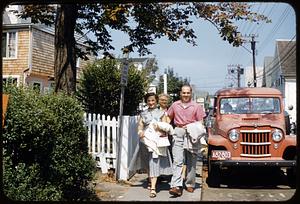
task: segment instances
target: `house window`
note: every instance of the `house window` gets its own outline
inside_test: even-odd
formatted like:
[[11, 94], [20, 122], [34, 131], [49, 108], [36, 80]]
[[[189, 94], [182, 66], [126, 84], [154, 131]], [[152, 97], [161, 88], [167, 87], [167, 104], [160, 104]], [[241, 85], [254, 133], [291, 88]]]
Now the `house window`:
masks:
[[3, 33], [2, 40], [2, 57], [5, 58], [16, 58], [17, 54], [17, 33], [15, 32], [5, 32], [7, 33]]
[[41, 92], [42, 85], [41, 82], [33, 82], [32, 85], [33, 85], [33, 89], [39, 92]]
[[11, 76], [7, 76], [9, 77], [3, 77], [3, 85], [6, 85], [13, 84], [18, 86], [19, 78], [17, 77]]

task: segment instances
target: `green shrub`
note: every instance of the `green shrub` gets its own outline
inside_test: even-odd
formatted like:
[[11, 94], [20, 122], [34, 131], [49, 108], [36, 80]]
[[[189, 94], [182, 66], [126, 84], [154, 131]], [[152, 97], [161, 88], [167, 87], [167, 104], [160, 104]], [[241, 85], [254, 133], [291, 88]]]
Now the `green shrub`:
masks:
[[6, 91], [10, 95], [5, 124], [3, 132], [3, 177], [4, 193], [10, 198], [16, 200], [80, 200], [85, 199], [82, 196], [87, 189], [88, 183], [93, 177], [95, 168], [95, 164], [93, 158], [88, 154], [87, 139], [87, 131], [83, 123], [83, 110], [78, 101], [73, 97], [68, 96], [62, 93], [41, 95], [31, 89], [27, 88], [6, 87]]
[[27, 165], [24, 163], [20, 163], [13, 167], [9, 162], [8, 157], [5, 158], [4, 167], [5, 171], [3, 171], [4, 183], [4, 191], [7, 196], [12, 199], [25, 201], [32, 200], [40, 200], [38, 201], [44, 200], [53, 201], [61, 199], [63, 195], [61, 190], [57, 188], [48, 181], [42, 179], [40, 175], [40, 169], [37, 163], [31, 165]]
[[[80, 83], [77, 94], [80, 100], [83, 104], [86, 111], [90, 113], [98, 113], [113, 116], [118, 116], [120, 104], [119, 105], [120, 98], [120, 94], [121, 90], [120, 83], [121, 71], [118, 67], [118, 63], [116, 60], [108, 59], [101, 59], [103, 60], [98, 60], [93, 63], [88, 65], [83, 71], [81, 78]], [[137, 70], [137, 68], [131, 65], [128, 71], [128, 81], [127, 86], [125, 89], [123, 115], [136, 115], [138, 110], [139, 103], [143, 101], [143, 96], [146, 90], [148, 83], [147, 79], [142, 71]]]

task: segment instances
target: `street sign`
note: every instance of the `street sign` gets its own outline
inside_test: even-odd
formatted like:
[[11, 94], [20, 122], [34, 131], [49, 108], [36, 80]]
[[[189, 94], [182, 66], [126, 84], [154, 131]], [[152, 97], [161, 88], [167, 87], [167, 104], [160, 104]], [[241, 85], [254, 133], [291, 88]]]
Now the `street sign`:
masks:
[[125, 61], [124, 64], [122, 71], [121, 78], [121, 86], [127, 86], [128, 76], [128, 72], [129, 66], [128, 61]]

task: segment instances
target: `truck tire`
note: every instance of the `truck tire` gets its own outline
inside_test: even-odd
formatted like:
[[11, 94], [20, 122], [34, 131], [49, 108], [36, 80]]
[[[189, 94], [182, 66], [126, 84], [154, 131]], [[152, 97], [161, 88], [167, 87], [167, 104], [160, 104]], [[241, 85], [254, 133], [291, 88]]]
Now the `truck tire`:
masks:
[[296, 186], [296, 167], [290, 167], [292, 168], [288, 168], [287, 171], [287, 177], [288, 183], [291, 188], [295, 188]]
[[[296, 165], [295, 167], [291, 167], [287, 168], [287, 179], [288, 183], [291, 188], [295, 188], [296, 186]], [[296, 155], [292, 158], [295, 160], [297, 160], [297, 155]]]
[[211, 166], [211, 162], [209, 162], [208, 169], [208, 176], [207, 181], [208, 179], [207, 183], [209, 187], [213, 187], [217, 188], [220, 187], [221, 174], [221, 170], [218, 166], [212, 165]]

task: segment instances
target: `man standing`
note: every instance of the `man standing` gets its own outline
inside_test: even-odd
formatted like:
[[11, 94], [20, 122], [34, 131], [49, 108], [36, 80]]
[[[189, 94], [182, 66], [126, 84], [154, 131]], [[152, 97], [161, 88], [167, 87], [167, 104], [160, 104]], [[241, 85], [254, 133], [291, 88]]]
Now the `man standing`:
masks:
[[184, 162], [186, 165], [187, 176], [186, 174], [185, 188], [188, 192], [192, 193], [194, 192], [195, 184], [196, 171], [197, 153], [193, 153], [184, 149], [184, 142], [187, 138], [186, 126], [191, 123], [199, 121], [203, 121], [205, 114], [201, 106], [195, 102], [191, 101], [192, 95], [192, 89], [190, 85], [183, 85], [181, 89], [180, 95], [180, 99], [172, 104], [167, 113], [170, 119], [174, 119], [175, 129], [175, 133], [173, 136], [173, 147], [172, 151], [173, 155], [173, 175], [171, 181], [169, 193], [174, 196], [181, 196], [182, 194], [183, 182], [182, 173]]

